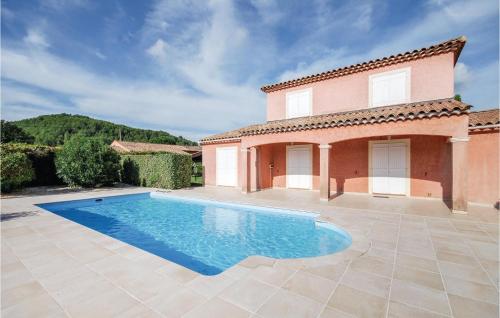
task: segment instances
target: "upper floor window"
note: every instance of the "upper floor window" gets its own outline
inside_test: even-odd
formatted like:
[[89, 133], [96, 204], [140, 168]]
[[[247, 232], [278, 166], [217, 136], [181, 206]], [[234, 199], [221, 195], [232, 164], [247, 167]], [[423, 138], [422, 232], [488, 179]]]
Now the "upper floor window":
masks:
[[375, 74], [369, 76], [369, 81], [370, 97], [369, 103], [370, 107], [375, 107], [379, 106], [392, 105], [400, 103], [410, 102], [410, 67], [397, 70]]
[[291, 118], [309, 116], [312, 114], [312, 89], [311, 88], [303, 90], [288, 92], [286, 95], [286, 118]]

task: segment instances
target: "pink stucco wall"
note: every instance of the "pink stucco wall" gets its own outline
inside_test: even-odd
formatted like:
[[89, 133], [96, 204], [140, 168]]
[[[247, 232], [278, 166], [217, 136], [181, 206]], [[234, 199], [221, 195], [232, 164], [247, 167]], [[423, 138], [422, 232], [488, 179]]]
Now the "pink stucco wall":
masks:
[[375, 74], [402, 68], [411, 67], [411, 102], [453, 97], [454, 93], [454, 53], [449, 53], [408, 62], [332, 79], [267, 93], [267, 121], [285, 119], [286, 109], [286, 93], [311, 87], [313, 92], [312, 111], [313, 115], [336, 112], [367, 108], [369, 107], [369, 76]]
[[496, 131], [470, 133], [470, 139], [468, 143], [468, 200], [472, 202], [485, 203], [493, 205], [497, 203], [499, 199], [499, 172], [499, 133], [497, 129]]

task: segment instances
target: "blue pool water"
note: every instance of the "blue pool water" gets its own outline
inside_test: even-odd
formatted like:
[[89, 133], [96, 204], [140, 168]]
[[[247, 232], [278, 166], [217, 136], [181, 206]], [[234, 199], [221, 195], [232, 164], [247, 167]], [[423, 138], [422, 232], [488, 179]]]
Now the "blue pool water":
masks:
[[344, 249], [351, 244], [351, 236], [344, 231], [331, 225], [314, 221], [316, 214], [202, 200], [179, 198], [156, 192], [83, 200], [43, 204], [39, 206], [58, 215], [179, 264], [205, 275], [214, 275], [220, 273], [251, 255], [261, 255], [276, 258], [302, 258], [330, 254]]

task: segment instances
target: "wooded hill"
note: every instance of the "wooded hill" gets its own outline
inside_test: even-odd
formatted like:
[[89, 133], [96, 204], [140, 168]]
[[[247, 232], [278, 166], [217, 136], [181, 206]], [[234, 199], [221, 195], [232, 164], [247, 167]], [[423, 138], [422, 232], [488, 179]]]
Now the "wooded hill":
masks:
[[86, 116], [66, 114], [61, 114], [47, 115], [10, 122], [23, 129], [28, 134], [34, 137], [34, 143], [54, 146], [63, 144], [65, 140], [75, 135], [101, 138], [108, 144], [114, 140], [120, 138], [125, 141], [145, 142], [167, 144], [190, 145], [196, 145], [197, 143], [184, 138], [181, 136], [174, 136], [164, 131], [142, 129], [116, 124], [106, 121], [94, 119]]

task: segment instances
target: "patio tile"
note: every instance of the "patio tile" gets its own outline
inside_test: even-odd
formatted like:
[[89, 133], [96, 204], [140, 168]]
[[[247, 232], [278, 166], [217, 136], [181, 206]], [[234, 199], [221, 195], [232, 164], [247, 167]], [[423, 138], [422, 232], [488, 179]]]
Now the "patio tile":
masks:
[[7, 273], [2, 273], [1, 278], [1, 287], [2, 291], [8, 289], [16, 287], [35, 281], [35, 279], [27, 269], [19, 262], [20, 266], [16, 263], [14, 268], [13, 268]]
[[215, 298], [205, 303], [193, 310], [187, 313], [184, 317], [187, 318], [200, 318], [227, 317], [238, 318], [249, 317], [250, 313], [238, 307], [223, 300], [218, 298]]
[[494, 261], [498, 261], [499, 257], [499, 251], [498, 246], [497, 244], [482, 242], [469, 242], [469, 244], [474, 252], [477, 256], [478, 258], [490, 260]]
[[237, 305], [251, 312], [256, 312], [265, 301], [278, 290], [278, 288], [261, 282], [251, 278], [246, 278], [233, 284], [222, 292], [219, 297], [229, 302]]
[[2, 228], [2, 235], [5, 239], [9, 240], [9, 239], [21, 236], [29, 236], [35, 234], [36, 234], [36, 232], [27, 226], [17, 226], [19, 227], [6, 228]]
[[284, 290], [280, 290], [273, 296], [258, 310], [257, 314], [265, 318], [286, 317], [295, 318], [302, 318], [317, 317], [322, 308], [321, 304], [313, 300]]
[[198, 293], [208, 298], [211, 298], [217, 295], [236, 281], [234, 279], [228, 276], [200, 276], [192, 280], [185, 285]]
[[187, 283], [199, 276], [201, 276], [199, 274], [182, 266], [173, 263], [169, 263], [168, 265], [163, 266], [156, 270], [157, 273], [168, 276], [168, 277], [173, 279], [183, 284]]
[[467, 298], [449, 294], [448, 296], [453, 313], [454, 317], [459, 318], [474, 318], [478, 317], [485, 318], [498, 318], [499, 313], [498, 310], [498, 306], [488, 303], [478, 301]]
[[339, 310], [333, 308], [327, 307], [325, 307], [319, 318], [355, 318], [355, 316], [342, 312]]
[[167, 277], [161, 275], [154, 272], [150, 272], [144, 275], [139, 275], [137, 278], [133, 279], [126, 277], [114, 282], [132, 295], [136, 297], [141, 301], [145, 301], [160, 293], [171, 293], [181, 288], [181, 284]]
[[433, 243], [436, 253], [443, 252], [459, 254], [464, 255], [473, 256], [472, 252], [468, 245], [464, 243], [456, 243], [442, 242], [438, 241]]
[[380, 258], [371, 256], [362, 256], [352, 261], [350, 265], [350, 269], [363, 272], [371, 273], [387, 277], [391, 277], [393, 268], [393, 263], [382, 260]]
[[334, 281], [302, 271], [298, 271], [284, 284], [283, 288], [309, 298], [317, 301], [321, 303], [325, 303], [336, 285]]
[[249, 268], [256, 268], [262, 265], [268, 266], [272, 266], [273, 265], [275, 261], [274, 259], [262, 256], [255, 255], [247, 258], [238, 264], [242, 266]]
[[81, 318], [94, 317], [112, 317], [141, 304], [139, 302], [124, 292], [118, 289], [111, 288], [106, 292], [97, 293], [90, 297], [81, 300], [77, 302], [73, 302], [67, 305], [66, 308], [69, 314], [72, 318], [83, 317]]
[[396, 279], [393, 279], [390, 298], [391, 300], [426, 309], [438, 313], [446, 315], [450, 315], [448, 301], [445, 292], [423, 287]]
[[446, 252], [438, 252], [437, 255], [437, 259], [440, 261], [445, 261], [463, 265], [474, 266], [478, 266], [477, 262], [473, 257], [454, 253]]
[[4, 308], [11, 306], [23, 301], [28, 298], [32, 298], [42, 294], [47, 293], [43, 288], [38, 282], [33, 281], [10, 289], [2, 290], [1, 297], [1, 307]]
[[83, 265], [67, 269], [55, 274], [45, 277], [39, 279], [39, 282], [50, 292], [55, 292], [62, 289], [66, 288], [72, 284], [77, 284], [81, 282], [93, 281], [94, 280], [102, 279], [99, 275]]
[[371, 247], [366, 255], [376, 257], [389, 262], [393, 262], [394, 260], [395, 254], [395, 250], [387, 249], [383, 248]]
[[458, 278], [469, 281], [486, 284], [491, 284], [490, 280], [486, 273], [479, 267], [474, 267], [453, 263], [443, 261], [439, 262], [442, 275], [445, 276]]
[[288, 278], [292, 275], [296, 272], [293, 270], [282, 268], [277, 269], [273, 267], [265, 266], [260, 266], [250, 272], [249, 275], [254, 278], [266, 283], [279, 287], [283, 285]]
[[369, 293], [340, 284], [335, 291], [333, 295], [328, 302], [328, 306], [357, 317], [384, 317], [386, 312], [387, 299], [382, 297], [376, 296]]
[[205, 302], [206, 302], [207, 298], [195, 292], [188, 288], [182, 288], [182, 289], [166, 294], [162, 293], [157, 295], [146, 302], [147, 305], [155, 310], [168, 317], [180, 317], [189, 311], [200, 305]]
[[50, 294], [63, 306], [69, 306], [73, 304], [78, 304], [88, 299], [96, 296], [113, 290], [117, 290], [116, 286], [104, 279], [100, 277], [89, 279], [82, 278], [69, 283], [65, 286], [54, 291]]
[[338, 281], [346, 270], [349, 263], [347, 262], [343, 262], [336, 264], [332, 264], [314, 267], [306, 267], [304, 270], [315, 275], [323, 277], [329, 279], [333, 281]]
[[437, 262], [434, 260], [406, 254], [398, 253], [396, 259], [396, 266], [404, 266], [417, 269], [435, 272], [439, 273]]
[[413, 283], [421, 286], [445, 291], [440, 274], [416, 269], [408, 267], [402, 266], [396, 266], [396, 269], [394, 273], [394, 278], [398, 279], [402, 281]]
[[491, 285], [487, 285], [468, 281], [462, 280], [462, 279], [444, 276], [446, 287], [448, 294], [451, 294], [494, 304], [498, 304], [498, 299], [499, 295], [497, 289]]
[[115, 317], [124, 318], [159, 318], [164, 317], [158, 313], [157, 313], [146, 306], [142, 304], [139, 304], [127, 310], [116, 315]]
[[239, 265], [235, 265], [230, 268], [224, 271], [222, 274], [230, 277], [236, 279], [240, 279], [246, 276], [247, 276], [250, 271], [251, 270], [247, 268]]
[[363, 272], [359, 272], [349, 269], [344, 275], [341, 282], [344, 285], [376, 295], [384, 298], [388, 298], [389, 294], [390, 283], [390, 279], [386, 278], [376, 275], [368, 273]]
[[43, 293], [34, 297], [27, 297], [23, 301], [2, 310], [2, 317], [16, 318], [35, 317], [39, 318], [46, 317], [54, 318], [63, 317], [67, 317], [59, 305], [55, 302], [53, 298], [46, 293]]
[[389, 304], [388, 318], [404, 318], [408, 317], [415, 318], [444, 318], [450, 316], [446, 316], [431, 312], [404, 304], [392, 301]]
[[375, 239], [373, 239], [371, 240], [372, 244], [372, 247], [379, 248], [387, 249], [391, 250], [395, 250], [397, 245], [396, 241], [392, 241], [388, 242]]
[[497, 288], [499, 287], [499, 273], [500, 263], [497, 261], [491, 261], [480, 259], [480, 262], [486, 271], [489, 277], [493, 280], [494, 284], [496, 284]]

